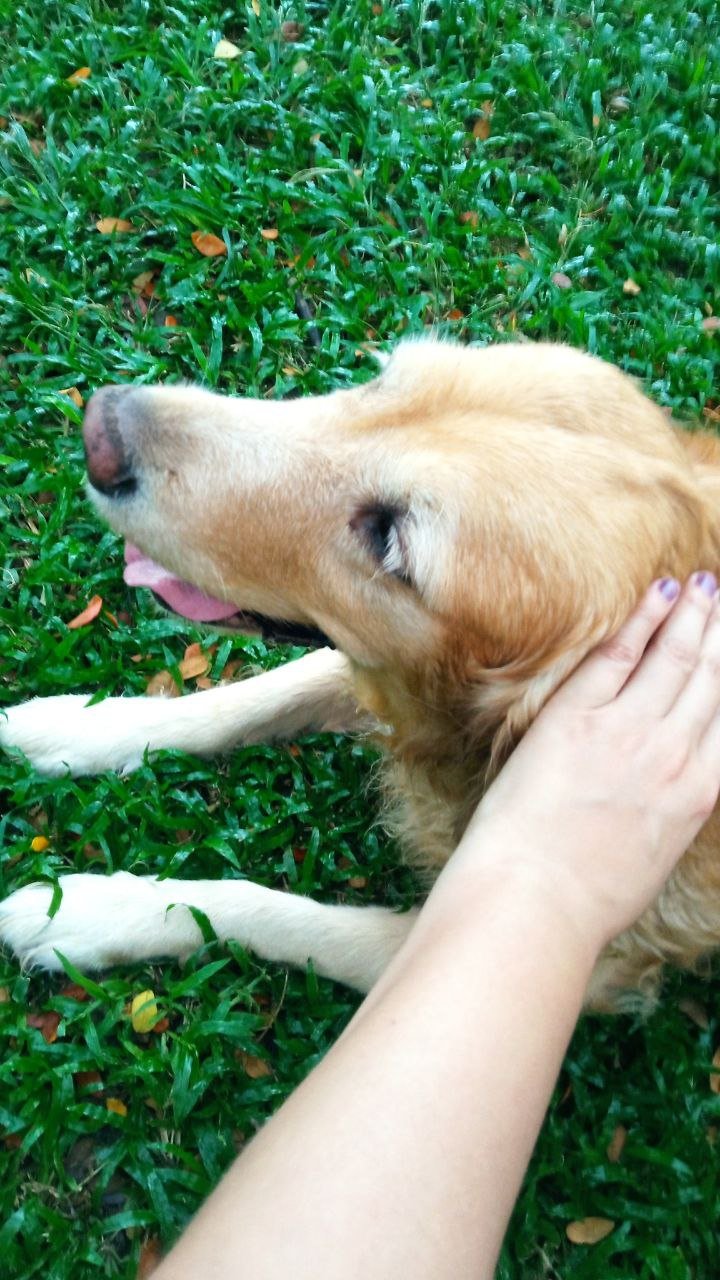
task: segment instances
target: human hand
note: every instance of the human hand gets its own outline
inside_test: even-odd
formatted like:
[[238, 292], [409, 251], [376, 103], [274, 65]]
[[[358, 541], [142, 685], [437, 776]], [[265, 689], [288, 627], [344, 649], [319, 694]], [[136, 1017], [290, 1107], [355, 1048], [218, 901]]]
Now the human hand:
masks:
[[475, 865], [552, 897], [555, 906], [570, 916], [596, 950], [633, 923], [654, 897], [715, 806], [720, 785], [720, 610], [716, 580], [711, 573], [697, 573], [682, 590], [672, 578], [654, 583], [621, 630], [587, 657], [546, 705], [479, 805], [458, 852], [476, 859]]

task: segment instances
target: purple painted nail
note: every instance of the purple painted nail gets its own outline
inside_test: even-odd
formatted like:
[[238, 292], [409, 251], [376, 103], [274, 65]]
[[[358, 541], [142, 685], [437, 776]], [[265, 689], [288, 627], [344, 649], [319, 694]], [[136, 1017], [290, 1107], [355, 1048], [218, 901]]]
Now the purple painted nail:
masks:
[[666, 577], [659, 581], [658, 586], [659, 590], [666, 600], [671, 601], [675, 600], [679, 594], [680, 590], [680, 583], [675, 579], [671, 577]]
[[695, 585], [699, 587], [706, 595], [713, 596], [717, 589], [717, 581], [714, 575], [708, 571], [702, 571], [694, 575], [693, 581]]

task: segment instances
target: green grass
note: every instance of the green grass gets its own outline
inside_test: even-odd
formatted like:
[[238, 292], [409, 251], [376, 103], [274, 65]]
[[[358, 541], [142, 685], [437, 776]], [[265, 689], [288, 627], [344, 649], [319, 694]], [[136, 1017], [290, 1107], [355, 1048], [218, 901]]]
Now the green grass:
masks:
[[[15, 8], [0, 0], [2, 58], [0, 182], [0, 382], [3, 394], [0, 507], [0, 702], [79, 689], [140, 693], [153, 673], [176, 663], [195, 633], [122, 586], [118, 540], [98, 526], [83, 497], [77, 409], [60, 392], [74, 385], [85, 398], [104, 381], [193, 378], [225, 391], [266, 395], [322, 390], [369, 376], [359, 345], [432, 326], [462, 339], [553, 338], [588, 347], [638, 375], [656, 398], [692, 420], [714, 411], [720, 336], [701, 324], [719, 306], [720, 20], [714, 0], [587, 4], [456, 0], [452, 3], [302, 3], [219, 6], [212, 0], [47, 3]], [[134, 1276], [143, 1239], [171, 1241], [239, 1147], [331, 1044], [356, 1003], [343, 989], [209, 943], [184, 970], [171, 964], [107, 975], [83, 1003], [60, 993], [65, 981], [21, 974], [9, 958], [0, 959], [0, 1269], [8, 1278]], [[711, 1126], [720, 1126], [720, 1099], [708, 1089], [709, 1062], [718, 1039], [717, 985], [674, 977], [660, 1011], [643, 1026], [625, 1019], [584, 1021], [575, 1037], [507, 1240], [501, 1280], [710, 1280], [720, 1272], [720, 1184]], [[404, 902], [412, 886], [386, 839], [367, 820], [372, 761], [356, 746], [317, 737], [295, 755], [286, 748], [241, 750], [219, 768], [171, 754], [130, 777], [48, 782], [19, 762], [0, 761], [1, 892], [75, 868], [252, 878], [335, 900]], [[150, 986], [170, 1023], [165, 1034], [138, 1036], [123, 1011], [132, 995]], [[590, 1249], [568, 1244], [564, 1225], [591, 1213], [615, 1220], [613, 1235]], [[72, 633], [65, 626], [95, 591], [117, 617]], [[227, 239], [227, 258], [202, 259], [190, 244], [196, 228]], [[61, 1015], [56, 1042], [47, 1044], [25, 1015], [51, 1010]], [[148, 269], [157, 271], [157, 292], [143, 315], [131, 282]], [[135, 232], [106, 238], [94, 229], [99, 216], [127, 217]], [[316, 310], [319, 348], [294, 308], [298, 290]], [[618, 1122], [630, 1131], [620, 1163], [609, 1163], [605, 1148]], [[284, 657], [239, 640], [235, 656], [263, 665]], [[237, 1051], [267, 1058], [272, 1074], [251, 1078]], [[692, 997], [707, 1006], [708, 1026], [700, 1028], [678, 1006]], [[231, 63], [211, 57], [220, 34], [242, 49]], [[486, 100], [495, 103], [489, 138], [472, 135]], [[277, 40], [284, 19], [305, 25], [299, 43]], [[73, 1074], [98, 1071], [102, 1084], [81, 1086]], [[65, 79], [83, 65], [93, 74], [73, 87]], [[107, 1111], [107, 1097], [124, 1101], [127, 1116]], [[50, 846], [32, 852], [38, 832]]]

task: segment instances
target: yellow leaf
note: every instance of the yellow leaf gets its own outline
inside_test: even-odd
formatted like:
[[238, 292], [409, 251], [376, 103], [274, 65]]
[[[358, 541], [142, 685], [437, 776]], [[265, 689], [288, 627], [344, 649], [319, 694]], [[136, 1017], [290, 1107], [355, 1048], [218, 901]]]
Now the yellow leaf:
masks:
[[61, 395], [65, 395], [79, 408], [83, 408], [84, 402], [83, 397], [76, 386], [71, 387], [59, 390]]
[[153, 990], [147, 990], [141, 992], [133, 998], [131, 1006], [131, 1021], [133, 1030], [139, 1033], [146, 1033], [150, 1031], [158, 1020], [158, 1007]]
[[600, 1217], [587, 1217], [587, 1218], [569, 1223], [566, 1228], [566, 1236], [574, 1244], [590, 1245], [595, 1244], [606, 1238], [614, 1230], [615, 1222], [609, 1219]]
[[132, 232], [137, 229], [126, 219], [108, 216], [100, 219], [96, 222], [96, 228], [100, 234], [106, 235]]
[[50, 843], [49, 839], [46, 836], [38, 835], [31, 840], [31, 849], [37, 853], [44, 852], [49, 847]]
[[617, 1125], [607, 1148], [607, 1157], [610, 1163], [616, 1163], [620, 1160], [628, 1135], [627, 1129], [621, 1124]]
[[262, 238], [268, 241], [273, 241], [277, 240], [279, 233], [278, 228], [263, 228], [260, 232]]
[[230, 41], [223, 38], [219, 40], [215, 47], [213, 55], [215, 59], [229, 60], [237, 58], [241, 52], [240, 48]]
[[128, 1112], [126, 1105], [118, 1098], [111, 1097], [106, 1099], [106, 1107], [108, 1111], [121, 1116], [127, 1116]]
[[227, 255], [227, 247], [224, 241], [212, 233], [197, 230], [191, 233], [191, 241], [198, 252], [203, 256], [210, 257], [223, 256]]
[[66, 82], [70, 84], [76, 84], [90, 77], [91, 73], [90, 67], [84, 66], [74, 71], [71, 75], [66, 78]]
[[632, 277], [625, 280], [623, 287], [624, 294], [631, 296], [637, 296], [641, 291], [641, 287]]
[[256, 17], [259, 17], [261, 11], [260, 0], [251, 0], [251, 6], [254, 13]]

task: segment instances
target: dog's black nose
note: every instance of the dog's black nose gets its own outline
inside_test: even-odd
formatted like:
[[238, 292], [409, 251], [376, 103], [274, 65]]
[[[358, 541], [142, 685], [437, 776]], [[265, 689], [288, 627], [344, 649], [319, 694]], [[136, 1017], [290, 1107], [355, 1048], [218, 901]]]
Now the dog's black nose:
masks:
[[110, 497], [125, 496], [132, 494], [137, 486], [128, 445], [123, 434], [121, 407], [124, 400], [132, 391], [131, 387], [109, 386], [100, 389], [92, 396], [86, 407], [83, 425], [83, 435], [87, 469], [90, 482], [95, 489]]

